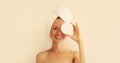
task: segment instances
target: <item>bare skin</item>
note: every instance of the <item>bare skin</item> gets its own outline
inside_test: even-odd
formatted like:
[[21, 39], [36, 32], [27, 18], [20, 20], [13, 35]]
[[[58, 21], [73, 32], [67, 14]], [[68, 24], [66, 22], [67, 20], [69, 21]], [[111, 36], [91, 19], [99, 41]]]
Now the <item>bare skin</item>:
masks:
[[61, 19], [56, 19], [53, 24], [51, 28], [50, 35], [53, 41], [52, 48], [46, 51], [42, 52], [38, 54], [36, 59], [36, 63], [85, 63], [85, 60], [81, 58], [84, 58], [83, 54], [82, 56], [83, 52], [76, 51], [72, 51], [65, 47], [65, 46], [63, 42], [63, 41], [67, 36], [71, 38], [77, 42], [79, 44], [79, 48], [82, 48], [80, 43], [78, 27], [76, 24], [72, 24], [74, 25], [74, 34], [72, 36], [66, 35], [61, 32], [61, 25], [65, 22]]
[[78, 43], [80, 52], [79, 53], [79, 63], [86, 63], [86, 61], [84, 51], [82, 40], [80, 39], [81, 37], [80, 36], [79, 29], [77, 23], [72, 23], [74, 28], [74, 34], [72, 36], [68, 35], [68, 37], [72, 38], [74, 40]]

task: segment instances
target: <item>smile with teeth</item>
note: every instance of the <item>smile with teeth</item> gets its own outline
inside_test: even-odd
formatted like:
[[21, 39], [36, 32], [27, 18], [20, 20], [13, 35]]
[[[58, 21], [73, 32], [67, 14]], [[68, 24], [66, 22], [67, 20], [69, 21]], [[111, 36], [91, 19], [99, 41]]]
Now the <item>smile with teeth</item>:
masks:
[[62, 39], [64, 37], [60, 36], [57, 36], [54, 38], [58, 39]]

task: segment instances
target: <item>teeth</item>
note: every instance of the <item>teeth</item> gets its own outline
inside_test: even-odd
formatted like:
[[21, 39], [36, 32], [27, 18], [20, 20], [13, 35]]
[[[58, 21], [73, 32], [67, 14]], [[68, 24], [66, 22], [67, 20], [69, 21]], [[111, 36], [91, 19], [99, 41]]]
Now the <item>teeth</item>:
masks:
[[61, 39], [63, 37], [57, 37], [55, 38]]

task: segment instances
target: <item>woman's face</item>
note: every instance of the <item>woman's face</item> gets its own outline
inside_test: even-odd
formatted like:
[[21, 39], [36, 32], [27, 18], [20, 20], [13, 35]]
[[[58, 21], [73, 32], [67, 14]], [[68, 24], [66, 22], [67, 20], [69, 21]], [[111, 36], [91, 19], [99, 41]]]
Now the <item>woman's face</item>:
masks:
[[51, 28], [50, 35], [54, 43], [55, 42], [60, 42], [64, 40], [66, 36], [66, 35], [61, 32], [61, 25], [65, 22], [61, 19], [56, 19], [53, 23]]

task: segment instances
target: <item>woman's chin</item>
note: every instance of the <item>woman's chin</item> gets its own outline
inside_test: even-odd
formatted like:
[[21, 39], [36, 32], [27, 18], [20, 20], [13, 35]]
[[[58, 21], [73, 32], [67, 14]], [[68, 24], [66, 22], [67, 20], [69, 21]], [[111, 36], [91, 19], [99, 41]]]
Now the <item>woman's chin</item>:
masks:
[[63, 42], [64, 39], [58, 39], [54, 41], [58, 43]]

